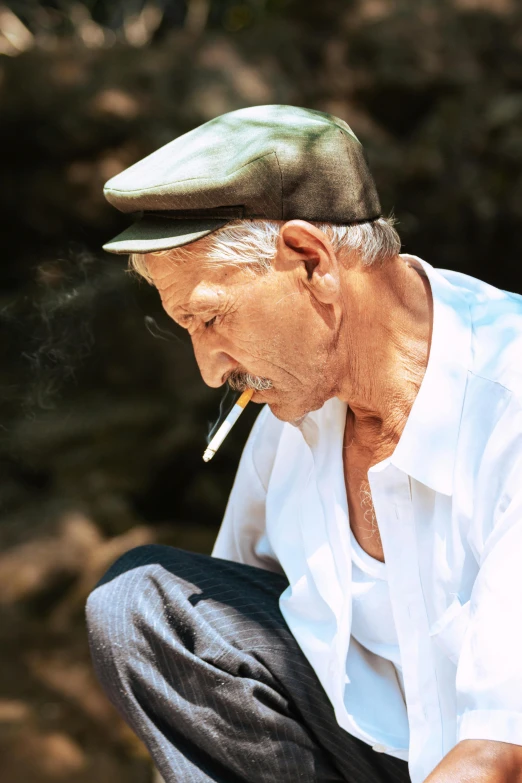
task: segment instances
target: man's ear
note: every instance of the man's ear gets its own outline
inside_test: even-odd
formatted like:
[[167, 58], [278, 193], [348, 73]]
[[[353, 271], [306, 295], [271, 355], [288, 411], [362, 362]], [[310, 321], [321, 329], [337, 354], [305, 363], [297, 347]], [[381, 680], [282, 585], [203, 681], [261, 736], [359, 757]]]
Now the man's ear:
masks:
[[301, 284], [309, 289], [316, 299], [323, 304], [332, 304], [337, 301], [340, 295], [339, 262], [327, 237], [319, 228], [303, 220], [294, 219], [284, 223], [280, 230], [280, 239], [275, 261], [275, 265], [282, 269], [292, 270], [296, 273]]

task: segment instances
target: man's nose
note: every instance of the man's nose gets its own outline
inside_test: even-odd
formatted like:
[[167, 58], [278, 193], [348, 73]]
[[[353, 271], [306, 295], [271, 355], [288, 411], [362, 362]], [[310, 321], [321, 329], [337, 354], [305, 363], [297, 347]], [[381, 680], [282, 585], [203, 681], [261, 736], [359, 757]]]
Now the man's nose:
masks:
[[209, 386], [213, 388], [219, 387], [223, 385], [225, 376], [238, 367], [239, 363], [225, 351], [195, 343], [193, 342], [195, 356], [203, 381]]

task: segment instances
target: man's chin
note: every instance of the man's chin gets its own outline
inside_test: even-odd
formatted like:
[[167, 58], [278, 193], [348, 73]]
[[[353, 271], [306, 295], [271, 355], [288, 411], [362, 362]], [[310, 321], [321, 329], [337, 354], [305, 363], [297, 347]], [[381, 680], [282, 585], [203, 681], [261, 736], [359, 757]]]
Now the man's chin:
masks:
[[252, 401], [256, 403], [264, 404], [266, 403], [270, 404], [269, 396], [271, 391], [259, 391], [255, 390], [252, 397]]
[[294, 426], [299, 426], [304, 420], [310, 411], [296, 410], [295, 406], [287, 405], [284, 402], [265, 400], [260, 399], [259, 402], [266, 402], [274, 416], [281, 421], [291, 424]]
[[281, 421], [291, 424], [298, 427], [310, 413], [321, 408], [324, 402], [317, 398], [311, 402], [304, 403], [295, 399], [290, 392], [279, 392], [273, 387], [264, 391], [255, 391], [251, 401], [261, 404], [267, 404], [275, 417]]

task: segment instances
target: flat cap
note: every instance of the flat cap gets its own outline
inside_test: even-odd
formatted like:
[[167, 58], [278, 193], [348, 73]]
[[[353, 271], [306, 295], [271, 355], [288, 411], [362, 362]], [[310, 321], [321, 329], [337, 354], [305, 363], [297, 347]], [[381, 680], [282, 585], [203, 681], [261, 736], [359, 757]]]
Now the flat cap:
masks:
[[196, 241], [237, 218], [259, 218], [281, 220], [299, 219], [346, 224], [376, 219], [381, 213], [380, 203], [362, 146], [350, 128], [343, 120], [319, 111], [284, 105], [264, 105], [234, 111], [220, 116], [175, 139], [111, 179], [105, 184], [104, 195], [111, 204], [124, 213], [134, 213], [135, 223], [104, 245], [104, 249], [113, 253], [145, 253], [172, 248]]

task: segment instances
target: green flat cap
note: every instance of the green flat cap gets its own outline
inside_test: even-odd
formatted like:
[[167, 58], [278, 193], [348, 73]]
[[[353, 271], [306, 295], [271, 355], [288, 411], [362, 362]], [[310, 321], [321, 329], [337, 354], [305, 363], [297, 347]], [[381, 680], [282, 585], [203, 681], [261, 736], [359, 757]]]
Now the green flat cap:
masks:
[[373, 179], [369, 171], [362, 145], [344, 121], [326, 113], [287, 105], [263, 105], [239, 110], [222, 115], [177, 138], [109, 180], [104, 187], [104, 195], [111, 204], [124, 213], [138, 213], [138, 220], [104, 246], [105, 250], [117, 254], [144, 253], [173, 248], [196, 241], [237, 218], [259, 218], [281, 220], [299, 219], [347, 224], [375, 219], [381, 215], [381, 207]]

